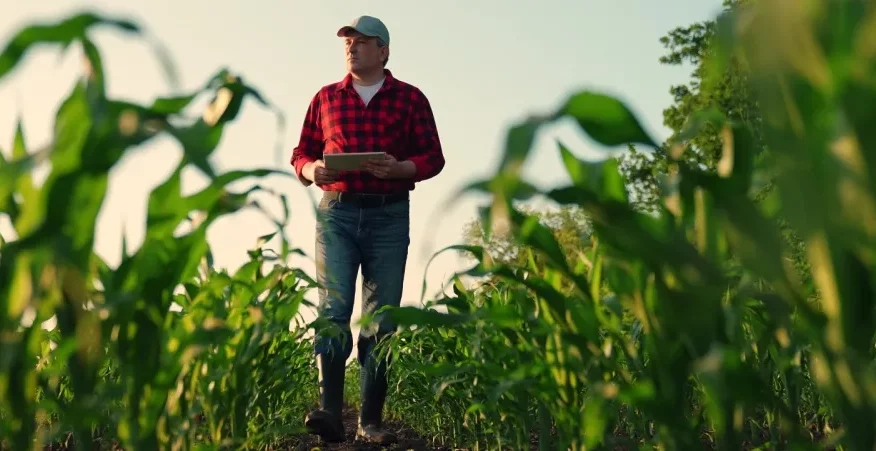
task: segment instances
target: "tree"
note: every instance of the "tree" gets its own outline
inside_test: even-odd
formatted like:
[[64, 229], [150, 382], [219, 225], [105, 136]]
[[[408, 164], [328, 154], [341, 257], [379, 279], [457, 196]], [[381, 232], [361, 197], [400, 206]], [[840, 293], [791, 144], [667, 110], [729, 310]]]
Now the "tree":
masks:
[[[673, 29], [660, 40], [669, 52], [660, 58], [661, 63], [671, 65], [691, 64], [694, 68], [690, 80], [687, 84], [670, 87], [674, 103], [664, 110], [664, 124], [673, 131], [671, 137], [652, 153], [644, 153], [631, 146], [628, 153], [618, 157], [619, 167], [629, 190], [631, 201], [639, 210], [655, 212], [661, 199], [660, 192], [661, 178], [669, 173], [671, 143], [686, 127], [690, 118], [696, 113], [711, 108], [717, 110], [731, 120], [749, 124], [755, 132], [755, 139], [760, 143], [760, 118], [756, 103], [748, 89], [745, 74], [739, 64], [732, 63], [727, 71], [712, 83], [706, 82], [709, 75], [708, 60], [711, 49], [710, 43], [715, 33], [716, 22], [712, 20]], [[576, 252], [589, 247], [590, 226], [583, 211], [563, 208], [556, 211], [543, 211], [523, 210], [540, 216], [542, 222], [554, 232], [568, 257], [573, 258]], [[494, 234], [489, 240], [485, 239], [482, 222], [475, 219], [465, 226], [464, 241], [468, 244], [483, 246], [494, 261], [520, 266], [526, 266], [528, 256], [523, 246], [509, 234]], [[690, 145], [680, 157], [683, 163], [711, 171], [715, 169], [722, 153], [721, 131], [712, 125], [706, 125], [689, 141]], [[724, 9], [732, 8], [751, 0], [724, 0]]]
[[[757, 154], [762, 157], [767, 149], [762, 139], [762, 119], [758, 105], [749, 87], [745, 70], [738, 61], [731, 60], [724, 72], [719, 74], [710, 71], [709, 62], [717, 21], [711, 20], [673, 29], [660, 40], [669, 52], [659, 59], [662, 64], [675, 65], [690, 64], [694, 67], [689, 84], [672, 86], [673, 104], [664, 110], [664, 124], [673, 131], [669, 139], [652, 153], [645, 153], [631, 147], [630, 152], [618, 157], [620, 169], [625, 179], [633, 201], [641, 211], [656, 212], [661, 198], [661, 179], [669, 173], [673, 140], [683, 132], [697, 113], [711, 109], [718, 112], [733, 122], [746, 125], [752, 132]], [[715, 170], [722, 155], [721, 130], [711, 124], [706, 124], [688, 141], [689, 145], [680, 156], [681, 163], [710, 172]], [[813, 299], [817, 299], [803, 241], [780, 214], [775, 218], [778, 222], [793, 263], [804, 284], [809, 287]], [[775, 186], [769, 180], [750, 195], [755, 202], [761, 201]], [[723, 0], [724, 10], [741, 7], [756, 0]]]
[[[732, 61], [727, 70], [711, 83], [707, 83], [709, 75], [708, 59], [717, 23], [711, 20], [673, 29], [660, 41], [669, 52], [660, 58], [661, 64], [674, 65], [690, 64], [694, 67], [688, 84], [669, 87], [673, 98], [673, 104], [663, 111], [664, 124], [672, 130], [670, 138], [652, 153], [643, 153], [631, 147], [629, 153], [619, 157], [619, 163], [635, 204], [642, 210], [654, 211], [660, 199], [660, 179], [668, 173], [673, 140], [684, 131], [695, 113], [711, 109], [718, 111], [732, 121], [746, 124], [752, 128], [756, 142], [763, 148], [760, 132], [762, 120], [756, 103], [748, 87], [745, 72], [736, 61]], [[721, 156], [722, 143], [719, 129], [708, 123], [689, 141], [690, 145], [680, 156], [682, 163], [710, 171], [714, 171]], [[728, 9], [743, 5], [751, 0], [725, 0], [723, 6]]]

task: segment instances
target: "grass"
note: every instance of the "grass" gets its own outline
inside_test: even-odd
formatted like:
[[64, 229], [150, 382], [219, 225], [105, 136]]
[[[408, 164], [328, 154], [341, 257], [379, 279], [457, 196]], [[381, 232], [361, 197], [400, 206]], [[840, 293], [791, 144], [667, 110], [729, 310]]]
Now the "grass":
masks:
[[[462, 190], [490, 193], [493, 200], [483, 215], [486, 234], [506, 228], [526, 250], [525, 264], [492, 262], [488, 249], [466, 244], [447, 249], [471, 253], [477, 263], [466, 273], [488, 281], [468, 288], [457, 279], [454, 296], [432, 301], [425, 308], [407, 307], [383, 310], [403, 328], [380, 348], [392, 356], [393, 383], [387, 413], [442, 446], [476, 449], [873, 449], [876, 444], [876, 375], [874, 371], [873, 234], [876, 95], [872, 4], [861, 1], [807, 1], [788, 6], [779, 1], [761, 0], [721, 16], [709, 64], [713, 80], [733, 61], [743, 64], [760, 109], [765, 147], [756, 146], [752, 130], [711, 111], [693, 114], [689, 131], [667, 145], [685, 152], [704, 123], [723, 130], [724, 152], [716, 172], [673, 159], [656, 213], [635, 209], [615, 158], [588, 164], [560, 145], [571, 183], [541, 193], [519, 175], [539, 128], [572, 117], [591, 138], [609, 148], [627, 145], [658, 147], [623, 101], [595, 92], [575, 92], [554, 111], [510, 127], [505, 155], [494, 176]], [[260, 245], [250, 252], [250, 261], [232, 274], [212, 267], [206, 232], [211, 223], [245, 208], [261, 208], [252, 199], [261, 178], [290, 173], [272, 169], [216, 173], [209, 158], [246, 98], [273, 108], [257, 90], [227, 70], [218, 71], [201, 90], [140, 105], [106, 97], [100, 54], [87, 32], [96, 26], [140, 34], [137, 24], [84, 13], [57, 23], [21, 29], [0, 53], [0, 78], [7, 76], [35, 45], [80, 45], [91, 65], [58, 109], [51, 146], [33, 151], [21, 132], [0, 164], [0, 210], [16, 228], [0, 245], [0, 440], [11, 449], [31, 449], [67, 438], [81, 448], [96, 440], [130, 449], [278, 449], [299, 437], [302, 417], [317, 397], [308, 333], [322, 326], [301, 322], [298, 313], [315, 281], [285, 263], [292, 251], [283, 232], [289, 217], [273, 218], [279, 250]], [[93, 252], [95, 221], [106, 193], [108, 173], [126, 152], [161, 135], [173, 136], [185, 150], [177, 170], [150, 193], [145, 243], [111, 268]], [[593, 230], [581, 252], [569, 256], [537, 215], [515, 207], [518, 202], [538, 196], [583, 209]], [[180, 172], [192, 165], [213, 180], [204, 190], [184, 197], [180, 190]], [[192, 120], [184, 112], [203, 95], [213, 96], [206, 114]], [[251, 189], [236, 193], [226, 187], [245, 178], [256, 180]], [[34, 169], [49, 166], [46, 182], [33, 184]], [[355, 404], [355, 367], [350, 368], [349, 399]], [[39, 326], [53, 316], [59, 326], [50, 332]]]

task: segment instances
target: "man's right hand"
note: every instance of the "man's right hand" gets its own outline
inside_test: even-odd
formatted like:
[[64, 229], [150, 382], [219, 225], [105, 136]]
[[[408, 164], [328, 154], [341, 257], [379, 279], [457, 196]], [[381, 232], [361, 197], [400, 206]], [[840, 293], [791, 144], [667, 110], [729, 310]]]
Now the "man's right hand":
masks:
[[324, 185], [336, 182], [338, 178], [338, 171], [336, 170], [326, 168], [322, 160], [316, 160], [305, 165], [301, 173], [309, 180], [318, 185]]

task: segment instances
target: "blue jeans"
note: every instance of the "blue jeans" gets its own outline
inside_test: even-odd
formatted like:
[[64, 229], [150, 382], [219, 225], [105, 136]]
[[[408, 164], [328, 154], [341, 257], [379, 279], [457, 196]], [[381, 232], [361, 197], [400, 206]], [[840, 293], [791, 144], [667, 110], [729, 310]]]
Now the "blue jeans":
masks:
[[[400, 306], [410, 238], [410, 205], [408, 200], [380, 206], [365, 208], [352, 204], [329, 200], [324, 197], [318, 207], [316, 238], [316, 252], [317, 280], [320, 284], [318, 318], [340, 329], [340, 337], [318, 333], [315, 342], [316, 355], [331, 355], [334, 361], [339, 357], [345, 362], [352, 352], [351, 318], [353, 311], [357, 276], [361, 267], [363, 279], [361, 315], [370, 315], [383, 306]], [[376, 359], [374, 352], [375, 344], [395, 331], [395, 325], [384, 318], [376, 326], [361, 328], [357, 345], [363, 403], [362, 410], [363, 420], [379, 423], [386, 390], [386, 359]]]

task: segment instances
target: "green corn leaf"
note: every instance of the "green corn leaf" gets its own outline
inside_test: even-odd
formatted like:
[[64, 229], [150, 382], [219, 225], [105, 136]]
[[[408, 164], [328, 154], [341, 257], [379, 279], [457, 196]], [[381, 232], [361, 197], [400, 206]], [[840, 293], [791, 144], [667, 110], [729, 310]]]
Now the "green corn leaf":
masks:
[[550, 229], [540, 222], [537, 216], [526, 215], [512, 209], [511, 214], [511, 218], [516, 228], [516, 234], [526, 245], [537, 251], [547, 257], [554, 267], [561, 269], [564, 273], [570, 273], [571, 269], [568, 265], [566, 257], [559, 243], [554, 236]]
[[215, 172], [209, 158], [220, 142], [223, 132], [223, 125], [211, 126], [200, 120], [189, 126], [177, 128], [170, 128], [168, 131], [183, 147], [185, 153], [186, 163], [191, 163], [206, 175], [211, 178], [215, 177]]
[[676, 232], [660, 227], [659, 222], [644, 214], [635, 212], [629, 205], [617, 203], [600, 202], [595, 194], [588, 190], [575, 186], [553, 189], [547, 193], [548, 197], [563, 205], [578, 205], [584, 208], [593, 220], [594, 228], [602, 242], [622, 251], [628, 255], [635, 255], [647, 262], [656, 271], [669, 267], [690, 284], [703, 288], [708, 287], [721, 286], [722, 277], [719, 270], [711, 264], [682, 236]]
[[[47, 160], [49, 153], [49, 149], [42, 149], [32, 153], [28, 152], [25, 141], [21, 122], [19, 119], [13, 144], [12, 161], [0, 160], [0, 211], [8, 212], [19, 235], [27, 235], [35, 224], [27, 222], [36, 219], [32, 217], [22, 218], [20, 214], [33, 215], [39, 193], [33, 183], [30, 173], [43, 162]], [[20, 206], [13, 198], [14, 192], [21, 196]]]
[[150, 107], [149, 110], [159, 113], [170, 115], [179, 114], [190, 104], [194, 101], [201, 92], [201, 91], [189, 94], [169, 97], [156, 98]]
[[619, 170], [618, 161], [612, 158], [603, 161], [592, 163], [586, 163], [580, 160], [566, 147], [562, 143], [558, 143], [562, 159], [571, 178], [575, 185], [588, 188], [599, 195], [601, 199], [611, 200], [621, 202], [628, 203], [628, 195], [624, 180]]
[[510, 128], [507, 134], [505, 142], [503, 155], [499, 166], [497, 170], [497, 174], [505, 174], [514, 175], [519, 174], [530, 152], [541, 122], [536, 120], [530, 120], [514, 126]]
[[586, 446], [589, 448], [595, 447], [602, 443], [609, 421], [608, 414], [605, 410], [605, 404], [603, 400], [597, 397], [592, 397], [586, 403], [584, 414], [584, 433]]
[[461, 251], [472, 254], [478, 263], [475, 268], [482, 268], [486, 265], [491, 265], [492, 263], [489, 257], [489, 254], [485, 252], [484, 248], [480, 246], [464, 245], [450, 245], [434, 253], [425, 266], [424, 275], [424, 280], [422, 285], [420, 301], [421, 305], [424, 302], [426, 289], [427, 287], [425, 275], [428, 271], [433, 261], [440, 255], [446, 252], [453, 251]]
[[530, 274], [525, 278], [505, 266], [501, 266], [491, 272], [495, 274], [516, 282], [528, 288], [545, 301], [550, 310], [555, 322], [562, 324], [571, 329], [581, 339], [587, 339], [593, 341], [598, 341], [598, 320], [593, 312], [591, 303], [586, 309], [584, 300], [566, 297], [548, 282], [536, 276]]
[[[447, 307], [449, 313], [466, 314], [471, 312], [471, 307], [464, 297], [447, 297], [435, 302], [435, 306], [443, 306]], [[453, 286], [456, 288], [456, 285]]]
[[129, 21], [111, 18], [99, 15], [95, 13], [88, 12], [76, 15], [56, 23], [31, 25], [20, 30], [6, 45], [0, 53], [0, 80], [12, 71], [27, 53], [40, 44], [58, 44], [65, 48], [74, 41], [83, 38], [88, 30], [93, 27], [102, 26], [110, 27], [120, 31], [137, 34], [141, 31], [137, 25]]
[[586, 91], [582, 91], [573, 95], [554, 113], [554, 117], [558, 118], [567, 116], [573, 118], [587, 135], [604, 146], [611, 147], [628, 144], [641, 144], [656, 148], [657, 144], [644, 129], [639, 121], [628, 107], [620, 100], [604, 94]]
[[165, 115], [174, 115], [179, 114], [197, 98], [201, 94], [208, 91], [217, 91], [231, 75], [228, 69], [221, 69], [214, 74], [201, 88], [188, 94], [168, 96], [169, 97], [160, 97], [155, 99], [148, 110]]
[[[871, 343], [876, 331], [876, 311], [873, 307], [874, 296], [876, 292], [869, 268], [854, 252], [846, 251], [836, 260], [842, 264], [837, 269], [838, 280], [842, 289], [843, 302], [842, 311], [840, 315], [845, 345], [859, 357], [866, 359], [872, 347]], [[876, 379], [872, 375], [866, 379], [870, 383], [876, 382]]]
[[412, 307], [385, 307], [376, 312], [377, 315], [385, 318], [395, 324], [401, 327], [411, 326], [415, 325], [423, 327], [432, 327], [451, 326], [467, 321], [468, 316], [466, 315], [451, 313], [442, 313], [437, 311]]
[[88, 64], [87, 75], [87, 82], [90, 88], [95, 92], [99, 99], [103, 99], [106, 94], [105, 78], [103, 62], [99, 51], [93, 41], [83, 35], [80, 39]]
[[787, 298], [800, 300], [797, 287], [784, 264], [785, 254], [782, 244], [782, 239], [776, 224], [761, 214], [751, 200], [735, 189], [733, 185], [714, 176], [691, 172], [683, 170], [685, 178], [705, 188], [715, 200], [715, 207], [722, 211], [722, 223], [728, 232], [728, 237], [736, 253], [750, 268], [769, 280], [782, 290]]

